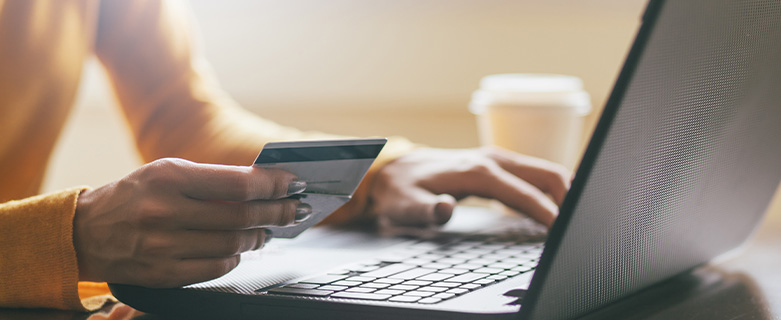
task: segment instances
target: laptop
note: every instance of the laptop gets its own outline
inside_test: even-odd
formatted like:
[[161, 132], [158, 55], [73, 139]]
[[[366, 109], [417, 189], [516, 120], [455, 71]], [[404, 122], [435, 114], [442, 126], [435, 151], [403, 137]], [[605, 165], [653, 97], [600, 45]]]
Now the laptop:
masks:
[[387, 236], [364, 230], [313, 228], [291, 242], [280, 241], [257, 253], [245, 255], [237, 269], [215, 280], [174, 289], [151, 289], [112, 283], [111, 290], [118, 299], [144, 312], [191, 318], [225, 318], [454, 319], [564, 319], [582, 316], [672, 277], [729, 254], [746, 242], [760, 223], [781, 178], [781, 14], [781, 2], [774, 0], [652, 0], [647, 6], [640, 29], [581, 162], [554, 226], [546, 233], [524, 219], [498, 215], [486, 209], [458, 208], [454, 220], [442, 232], [418, 238]]

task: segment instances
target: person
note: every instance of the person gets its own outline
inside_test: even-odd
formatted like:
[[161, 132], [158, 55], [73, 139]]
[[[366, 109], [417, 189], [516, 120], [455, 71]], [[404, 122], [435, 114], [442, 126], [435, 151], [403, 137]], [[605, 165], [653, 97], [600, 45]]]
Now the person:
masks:
[[[281, 140], [330, 139], [336, 136], [284, 127], [243, 110], [221, 90], [194, 46], [190, 19], [181, 2], [152, 0], [58, 1], [0, 0], [0, 178], [0, 307], [10, 307], [94, 310], [106, 300], [105, 281], [154, 287], [173, 287], [208, 280], [224, 274], [236, 266], [242, 252], [260, 249], [270, 237], [263, 227], [295, 223], [295, 212], [306, 214], [306, 209], [287, 196], [307, 188], [290, 173], [246, 166], [266, 142]], [[443, 224], [450, 218], [457, 199], [471, 195], [494, 198], [550, 227], [569, 186], [569, 173], [560, 165], [494, 148], [439, 150], [423, 147], [394, 136], [356, 192], [355, 198], [327, 219], [326, 223], [340, 223], [361, 218], [381, 219], [398, 224], [424, 226]], [[98, 188], [80, 187], [38, 195], [46, 164], [73, 103], [85, 58], [95, 54], [107, 73], [141, 155], [147, 164], [118, 180]]]

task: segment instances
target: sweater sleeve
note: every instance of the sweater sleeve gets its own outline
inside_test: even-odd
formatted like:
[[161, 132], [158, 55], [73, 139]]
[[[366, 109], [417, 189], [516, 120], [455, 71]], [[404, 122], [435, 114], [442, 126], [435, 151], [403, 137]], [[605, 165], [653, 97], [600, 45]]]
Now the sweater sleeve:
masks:
[[72, 240], [72, 223], [78, 195], [86, 188], [80, 187], [58, 192], [0, 204], [0, 275], [16, 275], [12, 277], [0, 276], [0, 305], [4, 307], [19, 307], [23, 308], [40, 307], [79, 310], [86, 310], [85, 306], [80, 303], [77, 286], [78, 276], [77, 262]]
[[[243, 165], [249, 165], [266, 142], [285, 140], [332, 139], [341, 137], [315, 132], [305, 132], [271, 122], [241, 108], [227, 96], [215, 81], [205, 60], [199, 56], [194, 41], [192, 20], [188, 9], [179, 1], [136, 0], [132, 1], [105, 1], [101, 2], [95, 51], [107, 72], [141, 154], [146, 162], [163, 157], [179, 157], [198, 162]], [[370, 183], [377, 168], [416, 146], [403, 138], [393, 137], [351, 201], [326, 221], [340, 222], [349, 220], [363, 212], [366, 204], [366, 186]]]

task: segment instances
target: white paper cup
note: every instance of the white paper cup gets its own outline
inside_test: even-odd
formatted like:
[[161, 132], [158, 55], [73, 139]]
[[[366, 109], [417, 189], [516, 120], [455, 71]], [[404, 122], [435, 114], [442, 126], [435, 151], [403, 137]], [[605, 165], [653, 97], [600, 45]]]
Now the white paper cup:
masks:
[[500, 74], [483, 77], [480, 89], [474, 92], [470, 106], [470, 111], [477, 116], [479, 135], [482, 144], [499, 146], [520, 153], [553, 161], [572, 169], [580, 159], [579, 145], [586, 115], [591, 111], [590, 96], [583, 89], [582, 82], [579, 78], [571, 76], [543, 74]]

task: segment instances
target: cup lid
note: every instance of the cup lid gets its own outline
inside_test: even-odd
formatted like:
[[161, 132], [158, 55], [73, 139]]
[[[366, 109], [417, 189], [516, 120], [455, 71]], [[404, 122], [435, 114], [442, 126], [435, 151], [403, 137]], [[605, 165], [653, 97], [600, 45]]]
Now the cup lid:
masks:
[[481, 79], [480, 86], [482, 90], [496, 92], [516, 92], [520, 93], [541, 92], [564, 92], [579, 91], [583, 89], [583, 83], [578, 77], [552, 74], [498, 74], [485, 77]]

